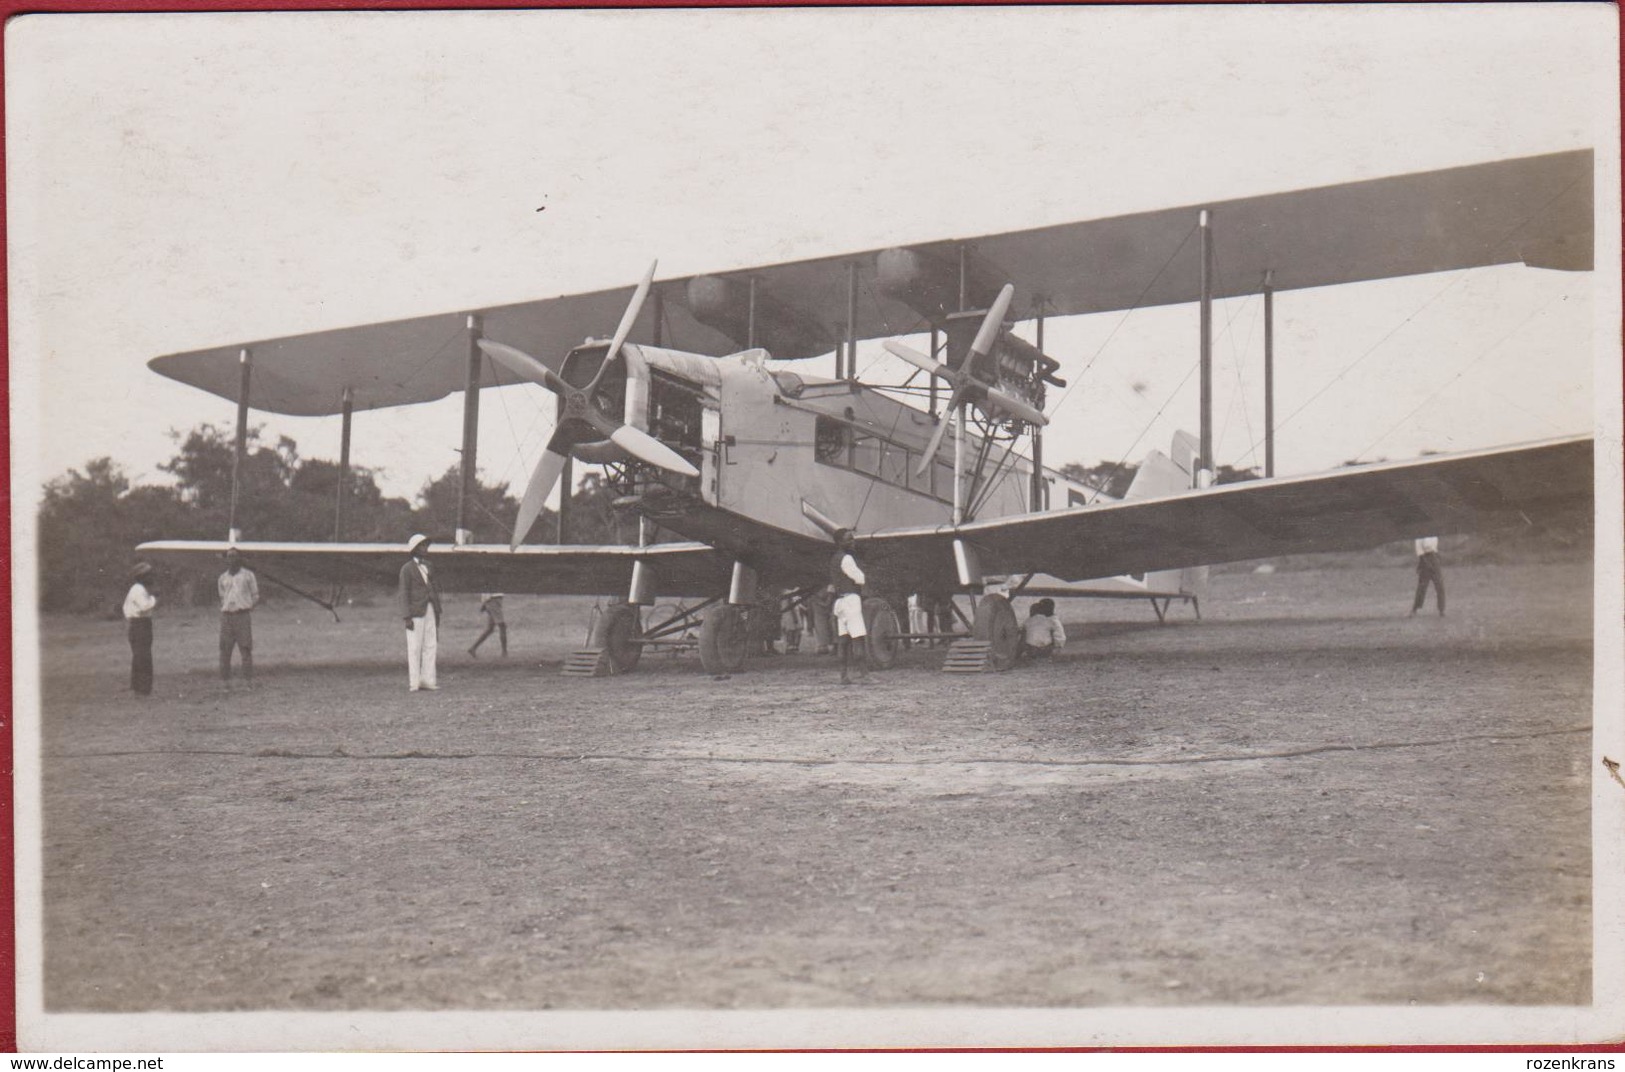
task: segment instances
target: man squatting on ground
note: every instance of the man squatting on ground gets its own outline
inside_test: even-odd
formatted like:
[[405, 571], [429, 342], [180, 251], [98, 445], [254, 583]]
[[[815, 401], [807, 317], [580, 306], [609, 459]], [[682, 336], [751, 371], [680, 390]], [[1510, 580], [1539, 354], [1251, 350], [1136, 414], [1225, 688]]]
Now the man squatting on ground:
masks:
[[433, 583], [430, 568], [424, 557], [431, 540], [426, 536], [417, 533], [408, 541], [407, 549], [412, 558], [400, 570], [398, 596], [406, 631], [409, 684], [409, 691], [438, 690], [436, 668], [438, 621], [442, 614], [439, 595]]
[[251, 613], [259, 599], [256, 576], [252, 571], [242, 566], [239, 553], [234, 547], [225, 553], [226, 570], [218, 578], [217, 586], [221, 607], [221, 620], [219, 638], [220, 676], [226, 687], [230, 688], [233, 647], [240, 649], [243, 675], [246, 684], [252, 688], [254, 677], [253, 670]]
[[1438, 553], [1438, 538], [1429, 536], [1415, 540], [1415, 548], [1417, 571], [1417, 585], [1411, 613], [1412, 617], [1425, 606], [1427, 587], [1431, 583], [1435, 589], [1438, 614], [1445, 615], [1445, 593]]
[[131, 689], [137, 696], [151, 695], [153, 680], [153, 627], [152, 614], [157, 603], [152, 580], [153, 569], [147, 562], [140, 562], [133, 568], [130, 576], [132, 582], [122, 606], [122, 613], [127, 623], [128, 638], [132, 652]]
[[1048, 658], [1063, 649], [1066, 639], [1064, 629], [1055, 615], [1055, 605], [1053, 599], [1045, 598], [1036, 602], [1031, 608], [1029, 617], [1023, 625], [1023, 634], [1021, 644], [1017, 654], [1018, 660], [1027, 660]]
[[[866, 636], [861, 594], [861, 588], [866, 580], [852, 553], [856, 538], [850, 529], [840, 529], [836, 535], [837, 551], [832, 555], [830, 589], [835, 597], [832, 610], [841, 663], [841, 681], [843, 685], [851, 684], [850, 661], [854, 641], [862, 641]], [[860, 661], [860, 671], [866, 675], [866, 665]]]

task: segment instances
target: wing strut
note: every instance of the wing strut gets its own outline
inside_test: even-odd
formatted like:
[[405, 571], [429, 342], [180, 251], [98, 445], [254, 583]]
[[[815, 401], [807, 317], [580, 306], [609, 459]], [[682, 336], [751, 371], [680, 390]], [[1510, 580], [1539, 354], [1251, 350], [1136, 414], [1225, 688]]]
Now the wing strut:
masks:
[[340, 622], [340, 618], [333, 603], [320, 598], [272, 575], [259, 566], [254, 567], [256, 575], [311, 602], [325, 609], [333, 615], [335, 622]]
[[483, 374], [483, 354], [478, 345], [481, 334], [481, 324], [478, 315], [470, 314], [466, 317], [466, 356], [461, 461], [454, 543], [458, 545], [471, 544], [473, 537], [469, 515], [470, 499], [477, 485], [477, 456], [480, 397]]
[[1213, 456], [1212, 425], [1213, 392], [1212, 371], [1212, 277], [1213, 249], [1210, 211], [1202, 209], [1199, 216], [1200, 254], [1200, 435], [1200, 459], [1197, 470], [1207, 470], [1210, 476], [1217, 471]]
[[249, 401], [252, 363], [250, 349], [242, 348], [239, 355], [240, 380], [228, 516], [228, 544], [241, 541], [241, 532], [238, 523], [239, 488], [241, 471], [247, 447]]
[[1264, 350], [1264, 366], [1265, 478], [1273, 478], [1275, 474], [1274, 459], [1274, 373], [1273, 272], [1266, 269], [1263, 282]]

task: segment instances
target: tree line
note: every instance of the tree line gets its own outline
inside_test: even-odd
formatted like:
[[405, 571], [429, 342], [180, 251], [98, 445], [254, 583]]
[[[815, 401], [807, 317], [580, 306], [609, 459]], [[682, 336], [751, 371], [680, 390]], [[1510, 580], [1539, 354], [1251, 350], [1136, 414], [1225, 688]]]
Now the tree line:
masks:
[[[134, 484], [116, 460], [104, 455], [45, 483], [38, 527], [41, 610], [104, 612], [122, 600], [137, 544], [154, 539], [224, 539], [229, 528], [235, 431], [205, 424], [175, 436], [177, 452], [159, 467], [173, 482]], [[337, 462], [300, 456], [296, 442], [285, 435], [269, 444], [252, 428], [238, 478], [237, 524], [245, 540], [328, 541], [402, 543], [414, 531], [449, 540], [456, 527], [461, 474], [456, 464], [424, 483], [414, 500], [384, 495], [371, 468], [352, 466], [347, 475], [341, 534], [335, 528], [340, 473]], [[611, 492], [595, 474], [587, 474], [575, 496], [562, 543], [610, 543], [623, 541], [625, 524], [610, 508]], [[476, 483], [470, 491], [468, 524], [477, 542], [506, 542], [519, 506], [506, 484]], [[203, 564], [166, 570], [172, 599], [210, 601], [218, 566]], [[557, 534], [558, 515], [546, 509], [531, 535], [551, 542]]]

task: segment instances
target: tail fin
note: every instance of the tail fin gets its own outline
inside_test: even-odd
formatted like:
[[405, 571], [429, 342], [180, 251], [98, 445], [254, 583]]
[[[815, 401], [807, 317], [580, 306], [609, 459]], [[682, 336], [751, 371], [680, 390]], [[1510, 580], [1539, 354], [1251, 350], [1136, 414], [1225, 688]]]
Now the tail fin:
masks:
[[1184, 431], [1175, 434], [1171, 447], [1172, 457], [1154, 449], [1140, 463], [1129, 487], [1124, 496], [1125, 500], [1159, 497], [1178, 493], [1189, 489], [1194, 485], [1192, 472], [1196, 445], [1194, 438]]
[[[1177, 431], [1171, 444], [1171, 457], [1154, 449], [1142, 460], [1124, 497], [1125, 501], [1178, 494], [1194, 487], [1194, 464], [1197, 448], [1197, 441], [1187, 432]], [[1146, 575], [1144, 579], [1147, 589], [1200, 596], [1207, 592], [1208, 566], [1179, 570], [1161, 571]]]

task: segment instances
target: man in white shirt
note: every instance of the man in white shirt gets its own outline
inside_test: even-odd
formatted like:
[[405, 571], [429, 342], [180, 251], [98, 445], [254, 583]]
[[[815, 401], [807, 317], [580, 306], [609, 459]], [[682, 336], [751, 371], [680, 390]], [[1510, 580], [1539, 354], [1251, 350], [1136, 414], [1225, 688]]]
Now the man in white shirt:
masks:
[[[867, 634], [863, 616], [861, 589], [866, 580], [852, 553], [856, 539], [850, 529], [841, 529], [836, 534], [837, 550], [831, 560], [829, 589], [835, 596], [832, 609], [837, 645], [841, 659], [841, 684], [851, 685], [850, 666], [853, 642], [865, 640]], [[866, 665], [860, 661], [860, 672], [866, 676]]]
[[499, 632], [501, 653], [505, 659], [508, 654], [508, 634], [504, 615], [503, 602], [505, 597], [503, 593], [482, 593], [481, 598], [481, 610], [486, 620], [486, 625], [484, 630], [467, 651], [471, 657], [478, 658], [477, 650], [494, 631]]
[[259, 599], [256, 575], [242, 565], [238, 550], [230, 547], [225, 554], [226, 570], [218, 577], [217, 588], [221, 606], [221, 622], [219, 638], [220, 676], [226, 688], [230, 689], [233, 648], [240, 649], [244, 681], [251, 689], [253, 685], [252, 633], [251, 614]]
[[436, 662], [438, 621], [441, 615], [440, 599], [425, 556], [431, 541], [426, 535], [417, 534], [408, 541], [407, 549], [412, 558], [400, 570], [398, 592], [400, 612], [405, 622], [410, 691], [437, 690]]
[[1438, 612], [1442, 617], [1445, 613], [1445, 593], [1438, 553], [1438, 538], [1430, 536], [1416, 539], [1414, 546], [1417, 570], [1417, 585], [1411, 615], [1415, 616], [1425, 605], [1428, 585], [1433, 584]]
[[1064, 648], [1066, 637], [1063, 626], [1055, 616], [1055, 605], [1052, 599], [1045, 598], [1038, 601], [1031, 609], [1029, 617], [1023, 625], [1023, 637], [1017, 656], [1019, 660], [1049, 658]]
[[131, 571], [131, 586], [122, 605], [122, 612], [127, 624], [127, 631], [132, 653], [131, 684], [132, 691], [139, 696], [151, 695], [153, 679], [153, 629], [152, 614], [157, 602], [152, 579], [153, 570], [149, 563], [140, 562]]

